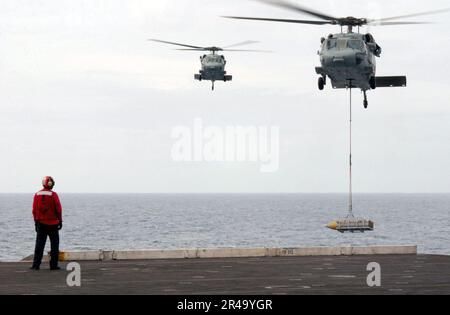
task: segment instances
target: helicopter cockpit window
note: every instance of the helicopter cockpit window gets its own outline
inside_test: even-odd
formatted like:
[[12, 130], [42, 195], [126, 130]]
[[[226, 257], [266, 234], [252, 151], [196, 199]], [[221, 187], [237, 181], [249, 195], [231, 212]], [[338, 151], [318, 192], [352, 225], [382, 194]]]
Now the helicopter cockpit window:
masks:
[[220, 63], [222, 60], [221, 56], [215, 55], [210, 57], [210, 61], [213, 62]]
[[327, 48], [328, 50], [336, 48], [337, 44], [337, 39], [331, 38], [332, 39], [328, 39], [327, 42]]
[[338, 50], [342, 50], [347, 48], [347, 41], [348, 43], [347, 39], [338, 39], [337, 42], [337, 48]]
[[361, 50], [363, 49], [363, 42], [360, 40], [349, 40], [348, 43], [348, 47], [352, 49]]

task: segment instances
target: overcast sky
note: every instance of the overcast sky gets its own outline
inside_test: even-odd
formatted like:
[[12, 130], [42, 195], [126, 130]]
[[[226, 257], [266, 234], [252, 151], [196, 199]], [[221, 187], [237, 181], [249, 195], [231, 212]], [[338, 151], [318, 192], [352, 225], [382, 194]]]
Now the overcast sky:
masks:
[[[42, 175], [55, 176], [57, 191], [66, 192], [343, 192], [347, 191], [348, 93], [344, 90], [331, 90], [329, 84], [323, 92], [318, 91], [314, 67], [320, 65], [317, 53], [321, 37], [340, 30], [334, 26], [314, 26], [228, 20], [218, 17], [222, 15], [245, 15], [286, 18], [304, 18], [308, 17], [253, 1], [239, 0], [0, 0], [0, 192], [31, 192], [39, 188]], [[369, 93], [370, 110], [363, 110], [361, 93], [355, 91], [354, 143], [355, 190], [359, 192], [450, 192], [450, 13], [416, 20], [436, 19], [436, 25], [376, 27], [369, 30], [383, 49], [382, 59], [378, 59], [378, 75], [408, 75], [409, 86], [404, 89], [379, 89]], [[274, 173], [261, 173], [259, 163], [176, 163], [171, 159], [172, 127], [182, 125], [192, 125], [195, 118], [201, 118], [204, 124], [222, 127], [237, 125], [276, 126], [280, 127], [280, 169]], [[226, 45], [250, 39], [261, 41], [251, 48], [275, 50], [273, 54], [227, 53], [228, 72], [234, 76], [233, 82], [218, 83], [214, 94], [207, 82], [195, 82], [192, 77], [199, 69], [199, 53], [174, 51], [171, 47], [147, 41], [149, 37], [198, 45]], [[339, 16], [375, 17], [399, 15], [448, 7], [448, 0], [304, 1], [296, 2]]]

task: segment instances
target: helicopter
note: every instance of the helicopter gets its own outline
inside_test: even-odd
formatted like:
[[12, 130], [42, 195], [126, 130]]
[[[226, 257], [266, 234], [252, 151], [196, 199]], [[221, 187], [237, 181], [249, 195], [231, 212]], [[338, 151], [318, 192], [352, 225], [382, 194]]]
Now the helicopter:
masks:
[[[407, 87], [407, 76], [376, 76], [376, 58], [381, 57], [382, 49], [370, 33], [360, 34], [360, 28], [364, 26], [384, 26], [430, 24], [426, 22], [413, 22], [397, 21], [400, 19], [435, 14], [450, 11], [450, 8], [394, 17], [376, 19], [358, 18], [352, 16], [339, 18], [314, 10], [282, 0], [256, 0], [258, 1], [300, 13], [312, 16], [321, 20], [305, 20], [249, 17], [231, 16], [222, 16], [226, 18], [244, 20], [264, 21], [316, 25], [323, 25], [328, 24], [341, 26], [341, 33], [333, 34], [321, 38], [321, 50], [317, 53], [320, 57], [321, 66], [315, 68], [316, 72], [320, 76], [318, 80], [318, 89], [323, 91], [329, 77], [334, 89], [353, 88], [360, 88], [364, 95], [364, 108], [368, 107], [367, 91], [374, 90], [379, 87]], [[345, 33], [343, 27], [348, 27]], [[353, 31], [357, 26], [358, 32]]]
[[224, 56], [217, 53], [222, 51], [233, 52], [269, 52], [262, 50], [252, 50], [230, 49], [231, 48], [258, 43], [259, 42], [250, 40], [227, 46], [223, 48], [214, 46], [209, 47], [205, 47], [189, 45], [155, 39], [150, 39], [151, 41], [184, 47], [183, 49], [178, 49], [176, 50], [189, 51], [201, 51], [210, 52], [210, 54], [205, 54], [200, 57], [201, 69], [198, 74], [194, 74], [194, 79], [200, 81], [206, 80], [212, 82], [212, 89], [214, 92], [215, 86], [215, 81], [232, 81], [232, 75], [228, 75], [225, 69], [227, 62]]

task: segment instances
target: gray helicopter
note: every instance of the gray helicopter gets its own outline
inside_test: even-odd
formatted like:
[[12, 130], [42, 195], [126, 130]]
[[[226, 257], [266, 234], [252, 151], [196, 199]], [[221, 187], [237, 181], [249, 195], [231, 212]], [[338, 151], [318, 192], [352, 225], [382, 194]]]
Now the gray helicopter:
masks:
[[[321, 66], [316, 68], [316, 73], [320, 75], [318, 82], [319, 89], [323, 90], [329, 76], [333, 88], [337, 89], [348, 88], [360, 88], [364, 95], [364, 107], [368, 108], [367, 91], [371, 89], [373, 90], [379, 87], [406, 87], [407, 81], [406, 76], [376, 76], [376, 57], [380, 57], [382, 50], [371, 34], [360, 34], [360, 27], [367, 25], [372, 26], [406, 25], [429, 24], [425, 22], [413, 22], [395, 21], [399, 19], [434, 14], [450, 11], [450, 8], [439, 10], [394, 17], [377, 19], [347, 17], [339, 18], [284, 1], [266, 0], [257, 0], [293, 11], [310, 15], [321, 20], [304, 20], [227, 16], [223, 17], [233, 19], [278, 22], [317, 25], [323, 25], [328, 24], [341, 26], [341, 33], [331, 34], [326, 38], [321, 38], [321, 49], [318, 53], [320, 57]], [[358, 27], [358, 33], [353, 32], [354, 27]], [[347, 27], [347, 33], [343, 32], [343, 27]]]
[[204, 80], [212, 82], [212, 90], [215, 90], [215, 81], [232, 81], [232, 75], [227, 75], [225, 68], [227, 63], [224, 56], [216, 53], [221, 51], [234, 52], [269, 52], [262, 50], [249, 50], [231, 49], [229, 48], [258, 43], [255, 41], [246, 41], [242, 42], [222, 48], [213, 46], [211, 47], [203, 47], [183, 44], [159, 40], [155, 39], [151, 39], [151, 41], [184, 47], [183, 49], [178, 49], [176, 50], [189, 51], [201, 51], [212, 52], [209, 54], [205, 54], [200, 57], [201, 65], [201, 69], [198, 74], [193, 75], [195, 80], [203, 81]]

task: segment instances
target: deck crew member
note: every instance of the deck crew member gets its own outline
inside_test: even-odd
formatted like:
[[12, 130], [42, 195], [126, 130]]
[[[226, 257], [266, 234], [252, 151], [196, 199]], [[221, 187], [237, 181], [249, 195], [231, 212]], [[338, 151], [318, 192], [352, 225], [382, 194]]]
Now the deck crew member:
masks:
[[51, 190], [54, 188], [55, 182], [53, 178], [47, 175], [42, 181], [43, 189], [37, 192], [34, 197], [33, 208], [32, 212], [35, 224], [35, 229], [37, 233], [33, 265], [30, 269], [39, 271], [47, 239], [49, 236], [51, 244], [51, 249], [50, 270], [59, 270], [58, 264], [59, 250], [59, 232], [62, 228], [62, 207], [57, 193]]

